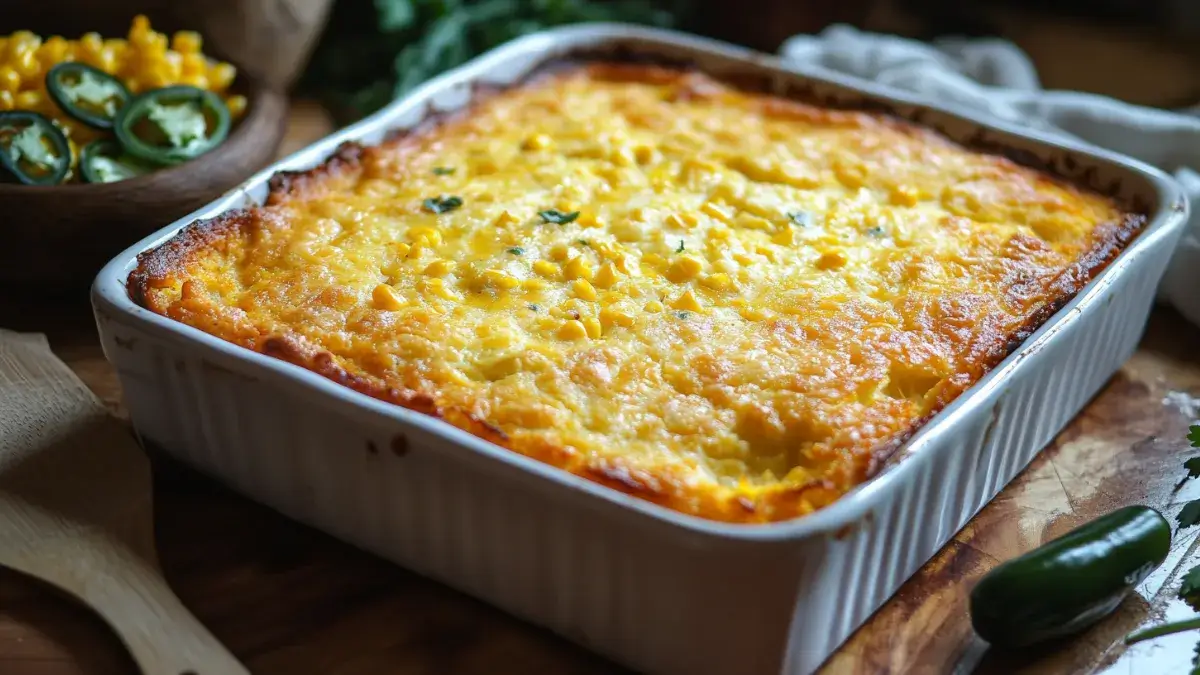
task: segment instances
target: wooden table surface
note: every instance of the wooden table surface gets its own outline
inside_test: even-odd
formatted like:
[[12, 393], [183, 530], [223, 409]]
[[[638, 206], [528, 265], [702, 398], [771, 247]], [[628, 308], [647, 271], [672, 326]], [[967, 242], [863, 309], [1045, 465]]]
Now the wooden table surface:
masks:
[[[971, 633], [965, 604], [967, 591], [986, 569], [1090, 519], [1125, 504], [1146, 503], [1173, 515], [1182, 499], [1200, 497], [1200, 482], [1174, 493], [1187, 452], [1184, 435], [1200, 409], [1200, 332], [1168, 309], [1156, 310], [1139, 351], [1067, 430], [933, 559], [827, 663], [824, 673], [1185, 673], [1197, 637], [1186, 634], [1123, 650], [1118, 639], [1131, 628], [1190, 611], [1172, 599], [1181, 571], [1197, 559], [1195, 532], [1178, 536], [1169, 559], [1114, 616], [1075, 639], [1046, 651], [1015, 657], [989, 652]], [[427, 673], [617, 673], [626, 671], [541, 629], [291, 521], [174, 464], [159, 462], [156, 468], [156, 532], [165, 575], [188, 607], [255, 673], [267, 675], [423, 675]], [[121, 646], [99, 619], [45, 587], [0, 569], [0, 675], [122, 675], [136, 672]], [[55, 350], [117, 414], [121, 414], [119, 385], [99, 348], [87, 306], [37, 307], [13, 297], [0, 297], [0, 327], [48, 333]], [[331, 128], [318, 107], [294, 104], [284, 153], [296, 149]]]

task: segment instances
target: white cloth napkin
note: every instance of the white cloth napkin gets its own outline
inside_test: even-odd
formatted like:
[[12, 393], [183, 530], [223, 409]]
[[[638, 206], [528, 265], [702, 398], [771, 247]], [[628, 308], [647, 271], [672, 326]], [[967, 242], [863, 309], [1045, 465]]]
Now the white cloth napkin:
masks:
[[798, 35], [785, 42], [781, 48], [783, 58], [919, 94], [929, 99], [986, 112], [998, 118], [1089, 143], [1143, 160], [1173, 175], [1190, 197], [1192, 218], [1159, 289], [1159, 298], [1173, 305], [1191, 322], [1200, 326], [1200, 176], [1194, 169], [1200, 169], [1200, 119], [1195, 112], [1174, 112], [1132, 105], [1102, 96], [1077, 92], [1043, 90], [1030, 59], [1012, 43], [993, 39], [944, 39], [931, 44], [885, 35], [863, 32], [844, 25], [835, 25], [816, 35]]

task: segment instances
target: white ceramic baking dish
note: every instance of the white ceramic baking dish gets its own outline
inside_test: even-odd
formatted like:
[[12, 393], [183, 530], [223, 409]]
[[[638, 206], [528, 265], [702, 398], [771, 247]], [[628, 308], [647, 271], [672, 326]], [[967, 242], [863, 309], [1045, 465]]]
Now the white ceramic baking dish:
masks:
[[[134, 245], [103, 269], [93, 287], [93, 302], [105, 353], [118, 371], [128, 408], [140, 437], [246, 494], [297, 519], [485, 600], [639, 670], [657, 673], [809, 673], [987, 502], [1063, 427], [1133, 351], [1184, 216], [1184, 203], [1170, 179], [1148, 167], [1104, 151], [1066, 144], [964, 114], [941, 111], [871, 86], [827, 75], [808, 75], [765, 55], [675, 33], [610, 24], [562, 28], [516, 40], [426, 84], [402, 101], [260, 172], [238, 190]], [[751, 75], [776, 89], [834, 104], [868, 104], [940, 129], [955, 140], [996, 147], [1107, 191], [1147, 212], [1151, 224], [1105, 271], [986, 377], [923, 428], [875, 478], [813, 516], [769, 525], [730, 525], [686, 516], [619, 493], [497, 447], [435, 419], [366, 397], [300, 368], [248, 351], [138, 307], [126, 295], [125, 282], [138, 254], [165, 241], [187, 223], [265, 198], [268, 178], [278, 170], [303, 170], [322, 162], [342, 141], [378, 142], [392, 129], [410, 127], [433, 111], [459, 108], [470, 100], [475, 83], [510, 84], [535, 67], [581, 49], [685, 59], [712, 73]]]

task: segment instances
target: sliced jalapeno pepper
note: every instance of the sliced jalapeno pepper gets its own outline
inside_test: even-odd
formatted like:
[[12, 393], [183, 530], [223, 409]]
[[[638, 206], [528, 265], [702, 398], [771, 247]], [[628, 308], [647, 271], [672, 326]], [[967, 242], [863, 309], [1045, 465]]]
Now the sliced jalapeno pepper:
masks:
[[92, 183], [109, 183], [136, 177], [150, 172], [154, 169], [142, 161], [127, 155], [119, 143], [111, 139], [102, 139], [93, 142], [84, 147], [80, 154], [80, 172], [85, 182]]
[[0, 179], [31, 185], [55, 185], [64, 181], [71, 169], [71, 152], [66, 136], [46, 117], [32, 111], [0, 111]]
[[117, 114], [130, 100], [131, 94], [119, 80], [96, 68], [77, 62], [63, 62], [51, 68], [46, 77], [46, 86], [49, 94], [60, 108], [71, 117], [94, 128], [111, 129]]
[[194, 158], [216, 147], [227, 137], [230, 127], [230, 112], [221, 99], [212, 92], [189, 86], [174, 86], [143, 93], [133, 98], [118, 114], [114, 124], [114, 131], [121, 144], [130, 155], [161, 165], [177, 164]]

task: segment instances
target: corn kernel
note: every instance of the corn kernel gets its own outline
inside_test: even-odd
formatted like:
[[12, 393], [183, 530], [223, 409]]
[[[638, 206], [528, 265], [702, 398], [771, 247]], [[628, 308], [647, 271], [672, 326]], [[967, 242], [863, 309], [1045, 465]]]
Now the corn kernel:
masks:
[[22, 91], [15, 96], [15, 105], [16, 109], [20, 110], [39, 111], [45, 100], [41, 91], [30, 90], [32, 91]]
[[775, 250], [768, 246], [759, 245], [755, 247], [755, 251], [760, 255], [762, 255], [772, 262], [776, 262], [777, 258]]
[[616, 165], [620, 167], [629, 167], [634, 166], [637, 162], [634, 151], [627, 146], [622, 146], [611, 152], [611, 161]]
[[200, 35], [193, 31], [179, 31], [174, 34], [172, 41], [172, 49], [181, 53], [199, 53], [202, 48], [202, 39]]
[[595, 317], [587, 317], [582, 320], [584, 327], [589, 338], [596, 339], [600, 338], [602, 336], [603, 332], [601, 323]]
[[520, 280], [513, 276], [501, 270], [494, 269], [490, 269], [485, 271], [483, 276], [492, 287], [504, 290], [510, 290], [520, 285]]
[[557, 262], [561, 262], [567, 259], [570, 253], [570, 249], [565, 245], [561, 244], [557, 244], [550, 248], [549, 253], [549, 258]]
[[427, 265], [423, 270], [423, 274], [433, 277], [439, 277], [444, 276], [453, 271], [456, 265], [454, 261], [446, 260], [435, 260]]
[[142, 77], [142, 81], [148, 88], [159, 88], [164, 87], [171, 82], [170, 73], [165, 64], [155, 64], [144, 71]]
[[459, 300], [461, 298], [449, 288], [441, 278], [423, 279], [419, 284], [420, 290], [448, 300]]
[[825, 270], [831, 270], [840, 268], [846, 264], [847, 258], [844, 254], [839, 251], [831, 251], [822, 254], [818, 259], [815, 264], [818, 269]]
[[631, 277], [637, 277], [640, 273], [640, 269], [636, 260], [628, 254], [623, 253], [618, 255], [614, 262], [619, 271]]
[[796, 232], [796, 228], [792, 227], [786, 227], [772, 236], [772, 241], [777, 244], [790, 247], [795, 245], [798, 239]]
[[742, 253], [735, 253], [733, 257], [735, 261], [742, 265], [747, 266], [754, 264], [755, 260], [752, 256]]
[[248, 101], [246, 97], [241, 95], [230, 96], [226, 101], [226, 104], [232, 116], [239, 117], [243, 115], [248, 105]]
[[604, 264], [596, 274], [593, 280], [593, 284], [597, 287], [602, 288], [609, 288], [618, 280], [619, 274], [616, 267], [613, 263], [609, 262]]
[[662, 303], [656, 300], [648, 301], [644, 306], [644, 310], [648, 312], [655, 313], [663, 311], [664, 307]]
[[203, 75], [183, 75], [180, 79], [180, 84], [192, 86], [202, 89], [209, 89], [209, 82], [207, 77]]
[[728, 289], [733, 284], [728, 274], [719, 272], [707, 275], [701, 282], [705, 287], [719, 291]]
[[698, 311], [702, 309], [701, 305], [690, 288], [672, 302], [671, 306], [676, 309], [691, 311]]
[[537, 278], [530, 278], [523, 281], [522, 284], [523, 289], [529, 292], [538, 292], [543, 291], [548, 288], [548, 284], [544, 280]]
[[521, 147], [526, 150], [544, 150], [550, 148], [553, 142], [551, 138], [548, 135], [539, 133], [526, 139]]
[[0, 90], [0, 111], [12, 110], [15, 106], [15, 101], [13, 95], [10, 91]]
[[128, 34], [128, 38], [131, 42], [137, 39], [144, 39], [151, 31], [150, 23], [148, 17], [139, 14], [134, 17]]
[[40, 77], [42, 73], [42, 67], [37, 59], [34, 51], [26, 49], [14, 54], [9, 62], [11, 67], [19, 74], [27, 86]]
[[853, 160], [844, 160], [840, 159], [834, 162], [833, 168], [837, 179], [847, 187], [854, 189], [862, 187], [865, 183], [868, 176], [867, 168], [862, 164]]
[[558, 336], [562, 339], [569, 340], [579, 340], [587, 337], [588, 333], [586, 328], [582, 322], [578, 320], [571, 320], [562, 324], [558, 332]]
[[68, 44], [66, 40], [59, 36], [54, 36], [50, 38], [37, 49], [36, 56], [43, 68], [48, 69], [60, 62], [64, 60], [67, 54]]
[[411, 247], [409, 244], [402, 242], [397, 242], [393, 244], [393, 247], [399, 257], [404, 257], [411, 251]]
[[386, 284], [379, 284], [373, 289], [372, 298], [375, 306], [379, 309], [389, 311], [399, 310], [408, 304], [404, 298], [398, 295], [392, 287]]
[[707, 215], [721, 222], [728, 224], [732, 223], [732, 214], [730, 210], [715, 203], [711, 202], [707, 202], [702, 205], [700, 210]]
[[740, 227], [747, 229], [766, 231], [774, 229], [771, 222], [761, 217], [747, 213], [739, 213], [736, 219], [736, 224]]
[[[90, 32], [83, 35], [78, 42], [78, 50], [81, 56], [88, 56], [93, 57], [99, 54], [103, 47], [103, 39], [97, 32]], [[136, 26], [137, 20], [135, 17], [134, 23]]]
[[91, 64], [102, 71], [111, 75], [115, 75], [118, 69], [118, 65], [120, 58], [117, 52], [106, 45], [102, 50], [91, 59]]
[[768, 319], [771, 315], [770, 313], [755, 307], [744, 307], [739, 310], [739, 314], [748, 321], [762, 321]]
[[14, 93], [18, 91], [21, 85], [21, 75], [15, 69], [8, 65], [4, 65], [0, 67], [0, 91], [4, 91]]
[[666, 217], [664, 221], [667, 226], [677, 229], [690, 229], [693, 225], [688, 223], [681, 214], [675, 213], [671, 213]]
[[440, 232], [434, 228], [426, 227], [418, 227], [409, 229], [408, 234], [411, 240], [415, 243], [421, 242], [430, 247], [436, 247], [442, 243], [442, 238]]
[[916, 205], [921, 197], [918, 190], [910, 186], [896, 186], [890, 193], [890, 201], [894, 204], [910, 207]]
[[208, 76], [211, 86], [211, 90], [219, 93], [228, 88], [232, 83], [236, 76], [236, 68], [230, 64], [226, 63], [218, 63], [211, 67], [208, 72]]
[[560, 269], [558, 265], [547, 260], [538, 260], [533, 263], [532, 268], [535, 273], [547, 278], [555, 278], [560, 274]]
[[596, 291], [592, 284], [585, 279], [576, 279], [572, 285], [572, 290], [576, 296], [586, 301], [594, 301], [598, 298]]
[[601, 324], [605, 327], [610, 327], [614, 325], [625, 327], [631, 327], [634, 323], [634, 317], [627, 312], [610, 307], [606, 307], [600, 311], [599, 318]]
[[644, 165], [653, 163], [657, 159], [659, 155], [658, 151], [652, 146], [645, 144], [638, 144], [633, 149], [633, 154], [638, 164]]
[[590, 281], [593, 277], [593, 273], [589, 264], [580, 256], [575, 256], [568, 261], [564, 266], [563, 271], [565, 278], [569, 280], [576, 279], [584, 279]]
[[717, 227], [710, 228], [707, 233], [707, 240], [714, 242], [722, 242], [728, 240], [732, 233], [732, 230], [723, 226], [715, 226]]
[[203, 76], [207, 81], [207, 70], [209, 66], [207, 58], [201, 54], [197, 53], [186, 53], [182, 55], [181, 69], [184, 76]]
[[699, 274], [703, 267], [702, 262], [691, 256], [684, 255], [679, 257], [672, 261], [667, 271], [666, 277], [676, 283], [681, 283], [694, 278]]
[[41, 43], [40, 37], [27, 30], [21, 30], [13, 33], [10, 40], [9, 48], [11, 53], [15, 53], [20, 50], [25, 49], [35, 50]]
[[495, 226], [500, 227], [505, 227], [509, 225], [516, 224], [520, 222], [519, 218], [506, 209], [501, 212], [494, 221]]
[[175, 52], [169, 52], [163, 56], [161, 64], [169, 77], [171, 82], [177, 81], [182, 75], [182, 55]]

